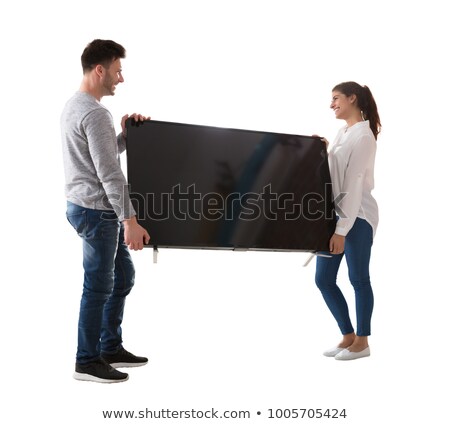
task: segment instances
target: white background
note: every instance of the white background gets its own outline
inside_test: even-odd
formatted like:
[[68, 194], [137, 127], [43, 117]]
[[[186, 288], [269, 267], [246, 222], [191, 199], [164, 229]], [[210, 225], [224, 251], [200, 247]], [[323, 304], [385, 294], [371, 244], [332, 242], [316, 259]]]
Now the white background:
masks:
[[[409, 422], [445, 422], [448, 380], [448, 223], [448, 103], [450, 99], [448, 54], [449, 26], [444, 1], [212, 1], [81, 1], [61, 2], [17, 0], [1, 7], [1, 76], [2, 200], [3, 248], [1, 258], [1, 421], [9, 424], [29, 422], [103, 423], [102, 410], [250, 410], [252, 419], [234, 422], [268, 422], [268, 408], [347, 408], [348, 419], [331, 421], [352, 423]], [[73, 381], [77, 317], [82, 285], [81, 244], [66, 220], [58, 117], [66, 100], [78, 89], [81, 79], [80, 55], [86, 44], [95, 38], [110, 38], [125, 46], [128, 56], [123, 62], [124, 83], [117, 88], [116, 95], [103, 101], [113, 114], [119, 129], [121, 115], [138, 111], [159, 120], [300, 134], [317, 133], [332, 140], [342, 121], [336, 121], [329, 107], [331, 88], [340, 81], [353, 80], [370, 87], [376, 99], [383, 126], [378, 145], [375, 192], [380, 208], [380, 226], [374, 243], [371, 273], [375, 295], [371, 358], [342, 363], [322, 356], [322, 351], [340, 340], [337, 328], [314, 284], [314, 262], [304, 269], [305, 253], [222, 252], [162, 250], [157, 265], [152, 264], [152, 250], [133, 253], [137, 272], [136, 285], [128, 300], [123, 328], [125, 347], [151, 359], [147, 367], [131, 369], [128, 383], [105, 385]], [[353, 312], [353, 297], [344, 266], [339, 278]]]

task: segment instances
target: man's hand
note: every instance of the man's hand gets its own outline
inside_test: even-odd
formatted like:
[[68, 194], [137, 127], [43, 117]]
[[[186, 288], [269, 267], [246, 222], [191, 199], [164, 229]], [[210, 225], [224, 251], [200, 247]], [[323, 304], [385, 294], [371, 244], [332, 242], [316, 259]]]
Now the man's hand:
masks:
[[127, 119], [132, 118], [137, 122], [141, 122], [152, 119], [150, 118], [152, 117], [147, 117], [140, 114], [133, 113], [132, 115], [128, 115], [128, 114], [123, 116], [121, 122], [122, 131], [122, 135], [126, 140], [127, 136], [126, 131], [126, 126], [125, 124]]
[[138, 223], [135, 216], [131, 218], [123, 221], [124, 227], [124, 240], [126, 245], [132, 250], [143, 250], [144, 244], [148, 244], [150, 240], [150, 237], [147, 231], [141, 226]]
[[339, 235], [335, 233], [334, 233], [330, 240], [329, 245], [330, 253], [335, 254], [341, 254], [344, 252], [345, 242], [345, 236]]

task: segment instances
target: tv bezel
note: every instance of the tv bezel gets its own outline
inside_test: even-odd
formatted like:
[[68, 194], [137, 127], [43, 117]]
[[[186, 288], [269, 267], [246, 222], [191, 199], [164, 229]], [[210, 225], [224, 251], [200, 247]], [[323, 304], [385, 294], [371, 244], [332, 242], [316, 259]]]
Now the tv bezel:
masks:
[[[217, 130], [245, 132], [252, 133], [257, 133], [263, 135], [275, 135], [280, 136], [309, 138], [311, 141], [323, 143], [319, 136], [313, 136], [294, 134], [275, 132], [223, 127], [206, 125], [177, 122], [154, 120], [148, 120], [141, 122], [137, 122], [132, 118], [127, 120], [126, 126], [128, 134], [133, 131], [131, 128], [154, 123], [185, 127], [191, 127]], [[223, 246], [181, 245], [152, 243], [152, 238], [148, 244], [143, 246], [146, 248], [152, 248], [156, 250], [160, 248], [198, 250], [244, 251], [287, 252], [307, 252], [316, 253], [323, 250], [311, 249], [287, 249], [274, 247], [274, 248], [247, 247], [233, 246]], [[330, 239], [334, 232], [336, 220], [336, 214], [332, 197], [329, 207], [332, 218], [328, 219], [328, 233]], [[131, 185], [129, 177], [130, 166], [128, 154], [127, 155], [127, 172], [128, 184]], [[127, 152], [130, 144], [130, 137], [127, 137]], [[326, 159], [328, 177], [330, 177], [328, 166], [328, 162]], [[331, 177], [328, 183], [331, 189]], [[326, 147], [324, 149], [326, 156], [327, 154]], [[151, 238], [151, 229], [149, 232]]]

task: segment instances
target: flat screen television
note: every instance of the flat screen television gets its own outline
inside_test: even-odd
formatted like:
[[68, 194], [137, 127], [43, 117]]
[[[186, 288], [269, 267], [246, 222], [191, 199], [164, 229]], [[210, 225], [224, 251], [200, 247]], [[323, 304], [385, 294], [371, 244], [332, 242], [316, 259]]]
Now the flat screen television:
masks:
[[139, 222], [151, 234], [150, 247], [287, 251], [327, 251], [329, 240], [335, 229], [335, 214], [326, 149], [323, 142], [317, 137], [225, 128], [150, 120], [142, 123], [127, 120], [127, 169], [130, 194]]

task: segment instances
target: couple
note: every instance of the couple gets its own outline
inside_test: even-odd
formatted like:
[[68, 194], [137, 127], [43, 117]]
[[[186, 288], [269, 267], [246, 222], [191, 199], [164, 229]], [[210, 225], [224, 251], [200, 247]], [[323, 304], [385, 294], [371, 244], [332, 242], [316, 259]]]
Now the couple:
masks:
[[[126, 188], [127, 184], [119, 163], [119, 156], [126, 148], [127, 139], [125, 121], [129, 118], [139, 121], [150, 119], [140, 114], [126, 115], [121, 120], [122, 132], [116, 137], [112, 115], [100, 102], [103, 96], [113, 96], [117, 85], [123, 82], [121, 59], [125, 58], [125, 49], [114, 41], [97, 39], [87, 45], [81, 57], [83, 76], [80, 88], [66, 104], [61, 116], [61, 128], [67, 204], [67, 219], [82, 239], [84, 278], [78, 325], [78, 343], [74, 379], [107, 383], [126, 381], [129, 376], [116, 368], [146, 365], [148, 361], [146, 357], [135, 356], [122, 347], [121, 328], [125, 299], [133, 287], [135, 271], [129, 249], [140, 250], [151, 239], [146, 230], [139, 225]], [[349, 81], [332, 89], [332, 106], [337, 118], [345, 120], [347, 124], [339, 133], [329, 152], [329, 161], [335, 197], [344, 192], [348, 193], [337, 209], [339, 217], [335, 233], [330, 241], [331, 258], [318, 257], [317, 263], [316, 282], [343, 335], [342, 341], [335, 347], [325, 352], [325, 356], [333, 356], [337, 359], [354, 359], [370, 355], [367, 338], [370, 334], [370, 322], [373, 305], [373, 297], [368, 273], [371, 246], [378, 219], [376, 202], [371, 195], [376, 145], [375, 141], [380, 128], [380, 124], [375, 102], [368, 88]], [[351, 281], [356, 292], [357, 324], [356, 335], [350, 321], [346, 302], [335, 281], [342, 256], [346, 256]], [[117, 193], [121, 193], [121, 199], [117, 199]]]

